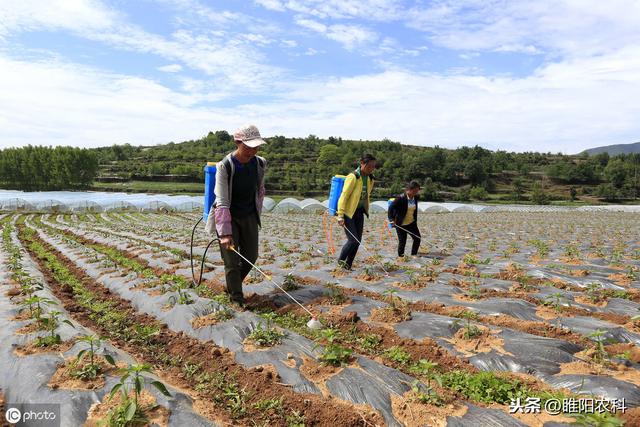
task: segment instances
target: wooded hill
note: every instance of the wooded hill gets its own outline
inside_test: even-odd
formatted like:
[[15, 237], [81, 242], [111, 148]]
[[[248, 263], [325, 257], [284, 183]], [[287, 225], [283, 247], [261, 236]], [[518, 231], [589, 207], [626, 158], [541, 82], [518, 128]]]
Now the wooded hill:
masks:
[[[583, 154], [576, 156], [549, 153], [490, 151], [477, 146], [448, 149], [405, 145], [385, 139], [381, 141], [349, 141], [333, 137], [321, 139], [311, 135], [306, 138], [288, 138], [281, 136], [267, 138], [268, 144], [260, 148], [260, 155], [266, 157], [269, 163], [266, 183], [268, 195], [327, 198], [331, 176], [347, 173], [355, 168], [357, 159], [364, 153], [371, 153], [378, 158], [377, 183], [374, 194], [377, 199], [400, 193], [407, 180], [415, 179], [423, 184], [423, 194], [429, 200], [458, 200], [529, 201], [536, 203], [547, 203], [551, 200], [568, 200], [581, 199], [587, 202], [631, 200], [636, 197], [640, 188], [640, 178], [637, 173], [640, 158], [639, 154], [611, 157], [606, 153], [590, 156]], [[138, 181], [203, 182], [203, 167], [207, 161], [217, 161], [236, 147], [227, 131], [217, 131], [197, 140], [146, 147], [119, 145], [90, 150], [96, 154], [100, 167], [98, 180], [103, 181], [99, 189], [110, 189], [109, 181]]]

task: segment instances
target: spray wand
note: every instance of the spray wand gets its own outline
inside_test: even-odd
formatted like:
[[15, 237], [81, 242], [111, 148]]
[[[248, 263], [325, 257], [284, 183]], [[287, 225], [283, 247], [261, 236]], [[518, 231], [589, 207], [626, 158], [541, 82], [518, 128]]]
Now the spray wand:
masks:
[[274, 285], [282, 291], [293, 301], [297, 304], [311, 316], [311, 320], [308, 321], [306, 325], [309, 329], [318, 330], [322, 329], [322, 324], [312, 312], [303, 305], [277, 283], [273, 280], [271, 276], [265, 273], [258, 267], [250, 261], [245, 257], [232, 245], [228, 248], [234, 252], [264, 276], [267, 280], [271, 281]]

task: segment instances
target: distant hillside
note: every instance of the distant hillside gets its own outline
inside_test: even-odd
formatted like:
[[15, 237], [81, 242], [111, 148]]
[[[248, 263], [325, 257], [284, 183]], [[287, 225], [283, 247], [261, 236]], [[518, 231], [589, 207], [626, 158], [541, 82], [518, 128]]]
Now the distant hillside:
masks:
[[640, 153], [640, 141], [635, 143], [625, 144], [620, 144], [598, 147], [592, 148], [584, 151], [585, 154], [594, 155], [606, 152], [611, 156], [615, 156], [621, 154], [629, 154]]
[[[635, 198], [640, 192], [640, 184], [631, 159], [619, 159], [605, 155], [583, 156], [570, 156], [550, 153], [490, 151], [479, 146], [448, 149], [437, 147], [405, 145], [385, 139], [380, 141], [346, 140], [335, 136], [324, 140], [310, 134], [307, 138], [271, 137], [259, 152], [268, 160], [266, 183], [267, 193], [273, 196], [292, 197], [327, 197], [332, 175], [345, 174], [354, 169], [361, 154], [369, 152], [379, 159], [373, 198], [386, 198], [403, 191], [404, 184], [411, 180], [417, 180], [424, 185], [422, 195], [426, 200], [484, 200], [498, 202], [524, 202], [545, 203], [551, 200], [565, 201], [579, 199], [584, 202], [627, 200]], [[93, 149], [99, 161], [99, 173], [94, 188], [98, 190], [143, 192], [148, 191], [201, 193], [203, 178], [203, 165], [208, 161], [217, 161], [236, 147], [227, 131], [210, 132], [200, 139], [142, 148], [129, 145], [118, 145]]]

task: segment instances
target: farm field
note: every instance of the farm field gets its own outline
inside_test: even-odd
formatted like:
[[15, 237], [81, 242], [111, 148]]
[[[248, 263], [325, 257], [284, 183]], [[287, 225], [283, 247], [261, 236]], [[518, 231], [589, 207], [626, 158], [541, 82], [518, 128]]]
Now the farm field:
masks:
[[[561, 426], [577, 422], [581, 425], [640, 425], [640, 222], [636, 213], [561, 211], [419, 214], [423, 243], [418, 257], [396, 258], [396, 235], [385, 227], [386, 214], [373, 214], [365, 224], [364, 239], [351, 273], [336, 269], [337, 254], [327, 253], [327, 218], [317, 214], [264, 213], [258, 266], [318, 316], [325, 328], [316, 332], [305, 327], [310, 316], [261, 274], [253, 270], [245, 281], [246, 308], [232, 305], [224, 293], [224, 272], [217, 245], [208, 250], [202, 283], [194, 285], [189, 259], [191, 231], [199, 216], [192, 213], [0, 214], [0, 410], [3, 402], [61, 403], [61, 426], [96, 425], [105, 420], [121, 425], [127, 420], [163, 425], [392, 426]], [[200, 223], [194, 246], [196, 274], [209, 239]], [[332, 241], [338, 252], [345, 239], [344, 232], [334, 223]], [[512, 411], [515, 401], [529, 408]]]

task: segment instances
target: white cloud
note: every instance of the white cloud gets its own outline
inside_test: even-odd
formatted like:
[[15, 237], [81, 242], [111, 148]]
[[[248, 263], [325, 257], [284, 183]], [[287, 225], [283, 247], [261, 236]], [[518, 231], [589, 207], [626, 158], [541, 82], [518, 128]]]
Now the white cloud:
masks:
[[328, 38], [337, 41], [343, 45], [347, 50], [351, 50], [361, 45], [375, 41], [379, 37], [373, 32], [369, 31], [369, 30], [359, 26], [338, 24], [330, 26], [326, 34]]
[[[0, 3], [0, 21], [6, 30], [21, 31], [28, 31], [46, 28], [64, 30], [89, 40], [105, 43], [117, 49], [158, 55], [167, 60], [180, 62], [187, 67], [201, 71], [214, 78], [221, 87], [232, 87], [246, 93], [267, 87], [282, 70], [263, 63], [264, 56], [257, 50], [256, 45], [266, 45], [271, 41], [259, 34], [245, 34], [241, 32], [236, 35], [218, 31], [204, 31], [196, 28], [191, 31], [179, 30], [173, 33], [170, 38], [145, 31], [141, 28], [126, 21], [124, 17], [108, 8], [97, 0], [58, 0], [44, 3], [30, 0], [23, 2], [10, 2]], [[187, 5], [195, 7], [191, 12], [202, 16], [207, 16], [215, 12], [193, 0], [166, 0], [176, 6]], [[77, 17], [69, 18], [67, 14]]]
[[302, 18], [298, 18], [295, 22], [300, 26], [321, 34], [330, 39], [338, 42], [344, 46], [347, 50], [352, 50], [357, 47], [374, 41], [379, 37], [373, 32], [360, 26], [354, 25], [347, 25], [337, 24], [328, 26], [319, 22], [310, 19]]
[[640, 131], [640, 105], [628, 101], [640, 98], [640, 48], [625, 48], [613, 54], [591, 58], [576, 58], [561, 64], [547, 65], [526, 78], [412, 73], [398, 69], [367, 75], [290, 83], [278, 82], [279, 88], [268, 102], [253, 103], [249, 101], [233, 107], [205, 107], [205, 101], [224, 100], [230, 94], [217, 92], [206, 81], [183, 79], [183, 93], [174, 91], [150, 80], [108, 73], [74, 64], [55, 62], [29, 63], [0, 57], [0, 145], [65, 144], [92, 146], [126, 142], [144, 144], [178, 141], [201, 136], [210, 130], [231, 129], [246, 121], [256, 122], [264, 134], [339, 136], [356, 139], [388, 138], [410, 144], [452, 147], [479, 144], [489, 148], [523, 151], [577, 152], [592, 146], [636, 141]]
[[327, 29], [327, 26], [314, 20], [301, 18], [300, 19], [296, 19], [296, 24], [300, 26], [319, 33], [326, 33]]
[[284, 7], [283, 3], [278, 0], [255, 0], [255, 3], [264, 7], [270, 10], [278, 11], [282, 12], [286, 10], [285, 5]]
[[168, 65], [163, 66], [156, 68], [160, 71], [171, 73], [176, 73], [182, 71], [182, 66], [179, 64], [170, 64]]
[[170, 90], [150, 80], [134, 77], [109, 73], [75, 64], [52, 62], [27, 63], [0, 56], [0, 121], [5, 123], [0, 129], [0, 148], [30, 144], [39, 145], [71, 145], [88, 147], [121, 143], [148, 144], [182, 140], [201, 136], [211, 129], [231, 127], [236, 122], [227, 115], [200, 108], [196, 105], [198, 98]]
[[322, 19], [330, 18], [333, 19], [342, 19], [361, 18], [369, 20], [382, 21], [388, 21], [397, 19], [402, 16], [402, 6], [401, 1], [397, 0], [255, 0], [256, 3], [268, 9], [282, 12], [288, 10]]
[[75, 31], [105, 30], [111, 27], [118, 18], [118, 14], [113, 10], [105, 6], [101, 2], [94, 0], [50, 0], [45, 2], [38, 0], [21, 0], [19, 1], [6, 1], [0, 2], [0, 34], [7, 34], [11, 31], [27, 31], [37, 29], [65, 29]]
[[637, 45], [640, 41], [640, 2], [633, 0], [614, 0], [605, 2], [594, 0], [438, 0], [427, 7], [415, 6], [407, 12], [408, 25], [429, 34], [433, 42], [445, 47], [462, 50], [486, 50], [513, 51], [534, 54], [543, 51], [557, 52], [567, 56], [601, 54], [625, 45]]

